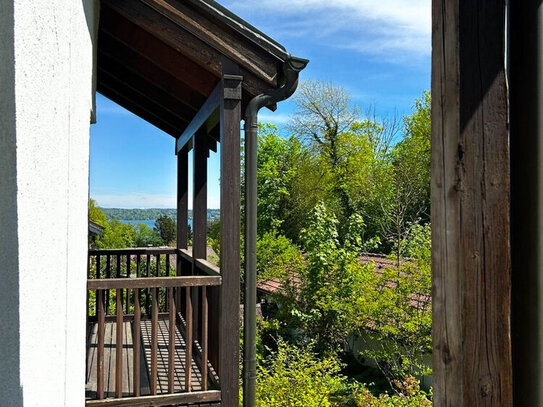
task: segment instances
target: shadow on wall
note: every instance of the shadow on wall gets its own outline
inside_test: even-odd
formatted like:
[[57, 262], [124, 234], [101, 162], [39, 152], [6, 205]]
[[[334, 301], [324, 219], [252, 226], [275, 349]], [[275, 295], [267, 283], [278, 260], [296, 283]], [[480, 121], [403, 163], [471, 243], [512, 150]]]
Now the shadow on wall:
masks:
[[16, 150], [15, 101], [14, 42], [14, 7], [13, 2], [0, 2], [0, 175], [0, 278], [2, 282], [0, 286], [0, 310], [11, 310], [3, 314], [0, 320], [0, 359], [1, 363], [0, 376], [0, 404], [4, 407], [23, 406], [23, 395], [20, 380], [20, 352], [19, 333], [20, 327], [19, 312], [19, 298], [17, 216], [17, 183]]

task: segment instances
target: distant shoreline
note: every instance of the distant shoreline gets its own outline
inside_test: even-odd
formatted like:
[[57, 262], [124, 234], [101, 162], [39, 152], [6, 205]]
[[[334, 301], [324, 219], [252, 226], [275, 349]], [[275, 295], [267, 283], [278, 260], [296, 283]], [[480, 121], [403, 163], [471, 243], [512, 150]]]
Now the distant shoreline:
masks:
[[[166, 215], [176, 220], [177, 212], [176, 208], [149, 208], [145, 209], [135, 208], [100, 208], [106, 215], [110, 219], [116, 219], [121, 221], [124, 223], [142, 221], [155, 221], [158, 217]], [[207, 218], [211, 221], [218, 219], [220, 215], [220, 209], [207, 209]], [[192, 220], [192, 210], [189, 210], [188, 217]]]

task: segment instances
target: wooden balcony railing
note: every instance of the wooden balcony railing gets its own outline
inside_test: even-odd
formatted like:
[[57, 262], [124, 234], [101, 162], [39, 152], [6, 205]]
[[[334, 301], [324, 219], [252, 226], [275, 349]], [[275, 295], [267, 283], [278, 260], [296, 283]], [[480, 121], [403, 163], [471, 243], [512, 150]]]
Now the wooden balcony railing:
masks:
[[219, 323], [217, 294], [223, 280], [217, 267], [203, 259], [193, 259], [189, 251], [173, 249], [125, 249], [121, 250], [89, 250], [88, 287], [88, 313], [87, 406], [102, 406], [165, 405], [220, 401], [221, 395], [219, 387], [218, 366], [210, 363], [218, 358], [217, 336], [209, 344], [209, 331], [218, 332], [217, 324]]

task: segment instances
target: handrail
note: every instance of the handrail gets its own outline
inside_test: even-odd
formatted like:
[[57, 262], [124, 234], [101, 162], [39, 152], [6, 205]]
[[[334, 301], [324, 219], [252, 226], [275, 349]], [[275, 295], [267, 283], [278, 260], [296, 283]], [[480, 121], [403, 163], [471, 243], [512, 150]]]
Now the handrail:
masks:
[[171, 254], [176, 254], [178, 249], [172, 248], [127, 248], [125, 249], [88, 249], [88, 256], [105, 255], [142, 255]]
[[222, 284], [222, 276], [177, 276], [175, 277], [160, 277], [126, 278], [98, 279], [92, 279], [87, 281], [87, 290], [93, 290], [116, 289], [154, 288], [171, 287], [215, 286], [218, 286]]
[[187, 249], [178, 249], [177, 254], [187, 261], [193, 262], [196, 268], [210, 276], [221, 276], [220, 268], [207, 260], [202, 258], [195, 258], [192, 256], [192, 252]]
[[209, 276], [221, 276], [220, 269], [220, 268], [215, 265], [204, 259], [202, 259], [198, 258], [194, 260], [195, 264], [196, 267], [201, 271], [205, 273]]

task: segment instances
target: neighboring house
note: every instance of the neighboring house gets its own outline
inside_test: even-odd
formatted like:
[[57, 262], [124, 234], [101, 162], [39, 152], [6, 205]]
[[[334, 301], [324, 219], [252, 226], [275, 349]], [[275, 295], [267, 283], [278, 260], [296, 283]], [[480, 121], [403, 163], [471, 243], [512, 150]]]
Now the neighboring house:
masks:
[[[377, 349], [378, 344], [371, 334], [372, 327], [369, 326], [366, 333], [351, 336], [348, 340], [349, 346], [354, 357], [361, 363], [366, 366], [377, 367], [374, 361], [361, 356], [361, 351], [368, 350]], [[286, 290], [281, 279], [276, 278], [258, 281], [258, 289], [259, 299], [261, 303], [274, 303], [273, 296], [285, 294]], [[396, 268], [396, 261], [385, 255], [368, 253], [359, 257], [361, 264], [373, 264], [374, 269], [378, 272], [387, 268]], [[427, 305], [431, 298], [429, 296], [418, 293], [412, 293], [409, 297], [410, 305], [414, 307], [418, 307], [422, 305]], [[301, 288], [301, 280], [298, 274], [291, 273], [288, 280], [295, 292]], [[432, 386], [432, 375], [422, 377], [418, 377], [424, 387], [428, 388]], [[424, 356], [424, 364], [430, 368], [432, 363], [431, 354]], [[390, 287], [394, 287], [395, 283], [392, 281], [388, 282]]]
[[[5, 2], [0, 7], [0, 171], [0, 204], [2, 284], [0, 288], [0, 309], [4, 311], [0, 324], [0, 405], [15, 406], [217, 405], [239, 407], [240, 156], [240, 121], [245, 118], [246, 141], [255, 135], [258, 110], [262, 107], [273, 109], [296, 90], [299, 73], [309, 61], [291, 56], [284, 47], [212, 0], [105, 0]], [[96, 90], [171, 136], [171, 143], [178, 160], [177, 248], [102, 250], [88, 249], [88, 223], [89, 125], [97, 119], [94, 102]], [[206, 260], [207, 160], [210, 150], [217, 151], [220, 142], [221, 178], [221, 269]], [[188, 251], [188, 151], [193, 150], [193, 249]]]
[[96, 248], [96, 239], [105, 228], [97, 223], [94, 222], [89, 220], [89, 230], [88, 228], [89, 236], [89, 248], [94, 249]]

